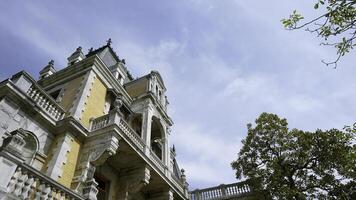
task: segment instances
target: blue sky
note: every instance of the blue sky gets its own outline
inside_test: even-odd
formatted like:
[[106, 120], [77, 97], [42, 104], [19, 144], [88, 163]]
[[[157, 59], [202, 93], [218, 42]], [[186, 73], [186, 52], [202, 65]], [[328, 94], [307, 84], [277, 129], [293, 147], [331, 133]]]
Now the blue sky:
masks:
[[175, 123], [171, 136], [177, 150], [180, 166], [186, 169], [191, 189], [200, 188], [236, 181], [233, 170], [229, 167], [241, 146], [240, 142], [246, 135], [246, 124], [253, 121], [262, 112], [272, 112], [288, 119], [290, 126], [306, 130], [337, 128], [352, 124], [355, 120], [356, 107], [355, 52], [349, 53], [339, 64], [338, 68], [327, 67], [321, 63], [322, 59], [334, 59], [335, 50], [319, 46], [321, 39], [302, 31], [293, 32], [284, 30], [280, 22], [281, 18], [287, 17], [292, 10], [297, 9], [308, 17], [314, 17], [313, 1], [303, 0], [279, 0], [261, 1], [221, 0], [139, 1], [135, 0], [125, 1], [62, 1], [58, 4], [48, 1], [23, 1], [5, 0], [0, 2], [0, 78], [3, 79], [23, 69], [37, 77], [40, 70], [50, 59], [54, 59], [56, 68], [60, 69], [65, 66], [67, 57], [80, 45], [85, 49], [102, 46], [108, 38], [112, 38], [113, 46], [120, 57], [125, 58], [128, 68], [135, 77], [145, 75], [151, 70], [159, 70], [165, 80], [170, 102], [169, 112]]

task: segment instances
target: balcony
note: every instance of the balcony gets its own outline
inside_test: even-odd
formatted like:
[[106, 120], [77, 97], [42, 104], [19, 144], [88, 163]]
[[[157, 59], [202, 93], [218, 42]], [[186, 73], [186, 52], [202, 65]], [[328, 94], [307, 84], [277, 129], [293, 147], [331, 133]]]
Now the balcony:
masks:
[[247, 182], [237, 182], [239, 183], [235, 183], [227, 185], [222, 185], [215, 187], [203, 189], [201, 190], [197, 190], [190, 192], [189, 197], [190, 200], [220, 200], [237, 199], [240, 197], [248, 196], [252, 194], [252, 192]]
[[34, 84], [28, 89], [27, 94], [34, 102], [56, 121], [61, 119], [63, 118], [65, 113], [64, 109], [59, 106], [56, 101], [40, 88], [37, 84]]
[[64, 200], [68, 199], [73, 200], [84, 200], [85, 198], [76, 193], [55, 181], [33, 168], [25, 164], [20, 164], [20, 162], [11, 178], [6, 189], [8, 194], [12, 197], [23, 199], [42, 199], [46, 200], [47, 199]]
[[32, 107], [42, 113], [44, 117], [53, 122], [53, 123], [60, 120], [64, 118], [66, 112], [43, 88], [29, 75], [23, 71], [16, 74], [10, 79], [5, 80], [1, 83], [0, 88], [8, 95], [14, 92], [19, 98], [19, 96], [28, 103], [31, 102], [31, 107]]
[[145, 145], [144, 141], [139, 137], [139, 136], [127, 123], [124, 119], [123, 120], [119, 114], [113, 111], [108, 114], [91, 120], [90, 131], [93, 132], [102, 129], [111, 125], [116, 124], [122, 131], [130, 140], [130, 141], [134, 143], [138, 149], [140, 149], [143, 153]]
[[[147, 146], [143, 140], [130, 126], [121, 116], [119, 112], [115, 110], [112, 110], [107, 114], [91, 120], [90, 129], [91, 132], [93, 133], [101, 130], [112, 125], [117, 125], [123, 134], [122, 137], [128, 139], [128, 143], [129, 143], [133, 144], [134, 148], [135, 149], [136, 149], [141, 153], [146, 155], [158, 170], [159, 171], [164, 174], [165, 172], [165, 166], [161, 159], [154, 153], [152, 149], [148, 148], [147, 147]], [[146, 153], [145, 149], [148, 149], [148, 154]]]
[[23, 154], [24, 151], [27, 151], [31, 149], [25, 148], [26, 142], [24, 138], [25, 132], [20, 131], [12, 132], [11, 136], [6, 137], [0, 149], [0, 167], [1, 171], [0, 180], [0, 199], [40, 199], [45, 200], [49, 199], [62, 200], [84, 200], [86, 198], [73, 191], [54, 180], [37, 169], [29, 165], [26, 159], [27, 154]]
[[[135, 157], [139, 160], [138, 164], [143, 161], [148, 164], [150, 168], [154, 169], [155, 173], [151, 173], [152, 176], [156, 176], [155, 180], [160, 179], [167, 183], [167, 182], [178, 192], [183, 195], [187, 195], [187, 189], [184, 182], [179, 178], [175, 177], [170, 174], [168, 167], [164, 163], [148, 145], [144, 141], [139, 134], [134, 131], [131, 127], [122, 117], [118, 110], [114, 109], [107, 114], [94, 119], [91, 118], [89, 131], [90, 129], [89, 137], [98, 137], [103, 138], [105, 134], [109, 135], [113, 133], [118, 134], [120, 139], [126, 144], [119, 144], [119, 148], [128, 150], [126, 146], [131, 146], [130, 150], [131, 160]], [[118, 167], [118, 170], [124, 164], [120, 162], [120, 159], [127, 161], [123, 154], [122, 156], [114, 156], [107, 162], [111, 162], [112, 165]], [[133, 161], [131, 162], [125, 162], [125, 166], [138, 161]], [[134, 157], [132, 154], [133, 149], [136, 152]], [[115, 154], [120, 154], [121, 150], [120, 150]], [[92, 139], [96, 141], [98, 139]]]

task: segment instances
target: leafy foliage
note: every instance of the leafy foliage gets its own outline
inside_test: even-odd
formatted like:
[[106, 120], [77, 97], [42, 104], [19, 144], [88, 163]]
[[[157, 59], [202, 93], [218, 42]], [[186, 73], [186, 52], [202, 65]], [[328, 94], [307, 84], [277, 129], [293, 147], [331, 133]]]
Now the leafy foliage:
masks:
[[305, 18], [295, 10], [288, 19], [282, 19], [282, 22], [285, 27], [290, 30], [300, 29], [305, 27], [307, 31], [318, 34], [316, 35], [322, 38], [326, 41], [322, 43], [322, 45], [333, 46], [337, 49], [337, 58], [331, 62], [327, 62], [323, 61], [326, 65], [333, 64], [336, 68], [338, 60], [343, 56], [351, 51], [355, 45], [353, 41], [356, 37], [356, 7], [355, 9], [356, 0], [318, 0], [314, 7], [316, 9], [322, 9], [326, 12], [320, 16], [316, 18], [303, 23], [300, 22]]
[[236, 161], [232, 162], [232, 166], [236, 171], [237, 178], [248, 178], [251, 183], [252, 188], [256, 191], [266, 191], [268, 195], [275, 199], [311, 199], [315, 198], [322, 199], [356, 199], [356, 181], [356, 150], [355, 139], [356, 127], [348, 127], [342, 131], [335, 129], [325, 131], [317, 130], [314, 132], [308, 132], [296, 129], [289, 130], [287, 120], [280, 118], [274, 114], [262, 113], [256, 120], [256, 126], [248, 125], [248, 136], [242, 141], [243, 146], [239, 153]]

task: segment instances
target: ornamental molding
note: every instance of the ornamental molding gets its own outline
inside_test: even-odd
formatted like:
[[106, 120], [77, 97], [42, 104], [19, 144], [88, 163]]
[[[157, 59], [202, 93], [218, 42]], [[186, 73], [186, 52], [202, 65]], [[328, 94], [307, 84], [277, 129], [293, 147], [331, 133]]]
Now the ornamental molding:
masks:
[[103, 164], [107, 159], [115, 154], [116, 154], [117, 150], [119, 146], [119, 136], [113, 132], [112, 133], [108, 133], [94, 136], [88, 140], [92, 140], [86, 144], [84, 148], [88, 148], [88, 162], [89, 162], [95, 166], [99, 166]]

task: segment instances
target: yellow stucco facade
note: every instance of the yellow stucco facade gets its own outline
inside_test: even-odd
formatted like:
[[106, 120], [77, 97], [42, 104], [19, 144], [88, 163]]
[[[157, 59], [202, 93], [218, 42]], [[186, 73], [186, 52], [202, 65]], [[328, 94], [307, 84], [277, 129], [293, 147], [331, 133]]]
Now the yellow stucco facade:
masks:
[[53, 156], [57, 148], [57, 146], [61, 137], [62, 136], [56, 136], [52, 142], [49, 149], [48, 155], [44, 164], [41, 171], [45, 173], [48, 171], [49, 162], [53, 159]]
[[107, 93], [107, 89], [100, 79], [96, 78], [93, 82], [92, 84], [93, 84], [91, 88], [90, 95], [89, 93], [87, 99], [85, 102], [84, 108], [83, 108], [81, 120], [80, 120], [83, 125], [88, 128], [90, 123], [90, 119], [92, 118], [96, 118], [105, 114], [104, 112], [106, 93]]
[[67, 158], [65, 163], [62, 168], [62, 175], [58, 180], [58, 182], [68, 187], [70, 187], [75, 171], [77, 162], [79, 155], [81, 145], [79, 141], [70, 135], [71, 139], [70, 146], [70, 150], [65, 153], [67, 153], [66, 158]]
[[[104, 113], [105, 99], [107, 90], [105, 86], [99, 79], [95, 78], [92, 83], [89, 82], [84, 84], [93, 84], [89, 87], [91, 88], [86, 100], [83, 108], [77, 108], [82, 110], [82, 115], [80, 120], [83, 125], [88, 128], [90, 123], [90, 119], [93, 117], [95, 118], [103, 115]], [[79, 141], [72, 137], [69, 152], [67, 150], [66, 161], [62, 168], [62, 176], [57, 181], [68, 187], [70, 187], [75, 171], [78, 157], [80, 152], [81, 145]], [[84, 87], [80, 84], [84, 78], [80, 77], [75, 79], [69, 83], [66, 89], [64, 97], [62, 101], [64, 107], [68, 109], [72, 106], [71, 105], [75, 99], [75, 95], [80, 87]]]
[[[107, 89], [100, 79], [96, 78], [91, 82], [82, 83], [85, 77], [81, 76], [69, 82], [66, 85], [61, 104], [68, 112], [73, 105], [73, 102], [77, 100], [76, 95], [83, 86], [84, 88], [84, 84], [89, 84], [90, 89], [85, 100], [84, 107], [80, 108], [76, 108], [82, 110], [82, 114], [80, 120], [83, 126], [88, 128], [90, 124], [90, 119], [98, 117], [103, 115], [104, 113], [105, 100]], [[80, 152], [81, 144], [79, 141], [72, 136], [71, 137], [70, 149], [66, 153], [66, 159], [65, 163], [62, 167], [62, 175], [57, 181], [68, 187], [70, 187], [75, 171], [78, 157]]]
[[71, 113], [68, 112], [73, 105], [73, 103], [80, 87], [83, 79], [84, 77], [82, 76], [77, 78], [76, 78], [68, 82], [65, 87], [64, 90], [63, 96], [61, 101], [60, 104], [67, 112], [67, 115]]

